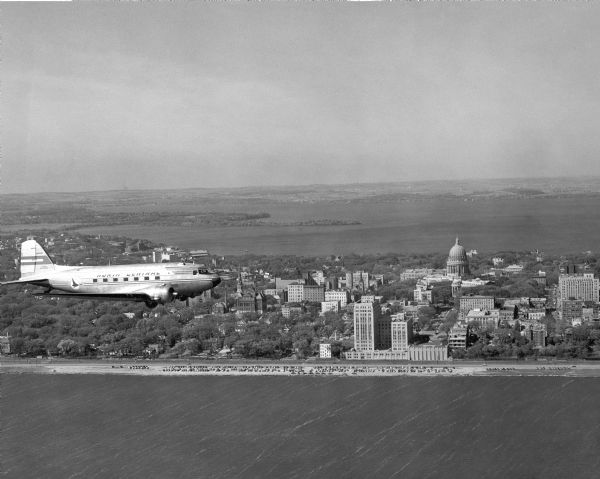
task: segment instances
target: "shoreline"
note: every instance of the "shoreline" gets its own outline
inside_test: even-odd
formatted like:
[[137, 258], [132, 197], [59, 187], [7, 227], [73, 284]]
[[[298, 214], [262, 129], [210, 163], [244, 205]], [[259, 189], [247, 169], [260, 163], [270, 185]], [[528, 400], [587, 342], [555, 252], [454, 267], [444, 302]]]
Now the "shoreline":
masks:
[[265, 376], [344, 377], [383, 377], [406, 376], [412, 377], [519, 376], [600, 377], [600, 363], [576, 363], [572, 362], [548, 363], [485, 362], [463, 363], [452, 362], [426, 363], [353, 363], [259, 362], [197, 362], [154, 360], [148, 361], [110, 360], [74, 360], [54, 359], [0, 360], [0, 374], [111, 374], [124, 375], [186, 377], [191, 376]]

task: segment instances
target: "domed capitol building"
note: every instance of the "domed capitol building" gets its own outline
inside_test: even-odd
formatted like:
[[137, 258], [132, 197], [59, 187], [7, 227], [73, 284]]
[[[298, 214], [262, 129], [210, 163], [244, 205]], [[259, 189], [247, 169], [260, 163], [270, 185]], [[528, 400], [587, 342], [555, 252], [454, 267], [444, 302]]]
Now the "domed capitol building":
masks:
[[457, 236], [455, 245], [450, 249], [446, 268], [448, 276], [457, 277], [465, 276], [470, 274], [467, 254], [465, 248], [461, 245], [458, 237]]

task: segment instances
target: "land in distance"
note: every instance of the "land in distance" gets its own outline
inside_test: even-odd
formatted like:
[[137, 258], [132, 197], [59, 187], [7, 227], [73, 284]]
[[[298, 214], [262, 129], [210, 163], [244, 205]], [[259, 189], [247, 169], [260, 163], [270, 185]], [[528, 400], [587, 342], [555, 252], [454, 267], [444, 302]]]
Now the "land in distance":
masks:
[[448, 250], [455, 236], [460, 236], [466, 248], [484, 251], [537, 249], [556, 254], [587, 251], [596, 249], [596, 226], [600, 218], [600, 182], [595, 179], [494, 180], [484, 181], [397, 183], [354, 185], [325, 185], [253, 188], [91, 192], [84, 198], [75, 193], [60, 193], [0, 196], [1, 223], [6, 231], [30, 231], [45, 229], [54, 224], [89, 234], [127, 235], [190, 249], [208, 249], [211, 253], [232, 255], [247, 252], [262, 254], [334, 254], [392, 252], [436, 252]]

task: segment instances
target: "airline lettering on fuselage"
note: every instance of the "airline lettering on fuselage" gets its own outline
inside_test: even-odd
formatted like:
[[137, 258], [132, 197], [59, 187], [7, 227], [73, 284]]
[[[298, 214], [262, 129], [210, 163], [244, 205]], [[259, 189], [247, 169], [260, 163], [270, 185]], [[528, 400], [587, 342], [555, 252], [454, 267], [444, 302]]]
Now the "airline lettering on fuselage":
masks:
[[105, 278], [118, 277], [125, 276], [129, 277], [142, 276], [160, 276], [161, 273], [157, 272], [138, 272], [136, 273], [110, 273], [98, 274], [97, 273], [96, 278]]

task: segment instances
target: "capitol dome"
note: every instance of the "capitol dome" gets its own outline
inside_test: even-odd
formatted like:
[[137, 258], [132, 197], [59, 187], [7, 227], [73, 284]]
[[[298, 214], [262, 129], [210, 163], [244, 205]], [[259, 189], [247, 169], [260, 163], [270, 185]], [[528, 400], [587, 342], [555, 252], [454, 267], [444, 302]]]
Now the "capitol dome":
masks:
[[455, 245], [451, 248], [449, 254], [447, 262], [447, 274], [450, 276], [461, 276], [469, 274], [469, 269], [468, 260], [465, 248], [461, 245], [458, 237], [457, 236]]

